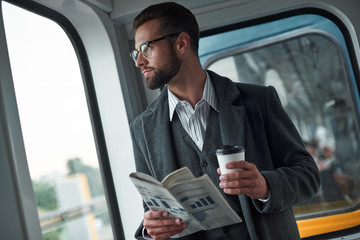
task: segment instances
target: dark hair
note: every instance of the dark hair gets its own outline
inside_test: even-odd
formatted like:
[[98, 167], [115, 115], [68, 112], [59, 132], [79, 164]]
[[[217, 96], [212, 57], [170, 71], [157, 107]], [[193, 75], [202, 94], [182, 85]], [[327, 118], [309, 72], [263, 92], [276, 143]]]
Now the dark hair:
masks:
[[165, 35], [178, 32], [186, 32], [190, 37], [190, 45], [195, 54], [198, 55], [199, 41], [199, 29], [198, 24], [194, 15], [190, 10], [181, 5], [174, 2], [166, 2], [149, 6], [136, 16], [133, 23], [133, 29], [136, 30], [142, 25], [147, 22], [154, 19], [159, 19], [161, 28], [159, 33]]

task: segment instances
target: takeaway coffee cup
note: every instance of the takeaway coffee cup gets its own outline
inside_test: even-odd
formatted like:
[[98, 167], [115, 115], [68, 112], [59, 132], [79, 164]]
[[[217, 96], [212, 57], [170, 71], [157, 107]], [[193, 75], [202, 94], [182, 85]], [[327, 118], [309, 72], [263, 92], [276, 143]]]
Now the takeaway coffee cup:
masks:
[[234, 161], [241, 161], [245, 160], [245, 149], [239, 146], [235, 146], [225, 145], [220, 148], [216, 150], [216, 153], [220, 169], [222, 174], [226, 174], [240, 169], [228, 169], [225, 167], [226, 163]]

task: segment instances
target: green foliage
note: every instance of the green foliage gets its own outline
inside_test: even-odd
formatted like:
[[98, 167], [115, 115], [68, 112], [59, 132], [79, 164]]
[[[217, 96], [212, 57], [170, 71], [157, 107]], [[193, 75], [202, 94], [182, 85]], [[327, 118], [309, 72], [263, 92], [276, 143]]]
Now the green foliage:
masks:
[[57, 208], [57, 200], [55, 190], [53, 185], [47, 182], [41, 182], [33, 181], [33, 186], [37, 205], [39, 209], [39, 211], [46, 211], [53, 210]]
[[[83, 174], [86, 176], [89, 186], [91, 197], [94, 197], [104, 195], [104, 189], [102, 183], [103, 182], [101, 176], [99, 169], [85, 164], [78, 157], [73, 159], [69, 159], [67, 162], [68, 175], [79, 174]], [[40, 180], [35, 180], [32, 182], [36, 201], [38, 207], [38, 211], [41, 215], [41, 213], [57, 209], [58, 205], [55, 187], [52, 181]], [[54, 240], [63, 239], [62, 235], [64, 234], [64, 228], [60, 226], [55, 228], [50, 231], [46, 231], [43, 235], [43, 240]], [[106, 212], [100, 213], [98, 217], [105, 223], [110, 224], [110, 219]]]
[[61, 239], [61, 233], [63, 229], [62, 228], [58, 228], [60, 229], [57, 229], [53, 231], [43, 234], [43, 240], [57, 240]]
[[91, 196], [94, 197], [102, 195], [104, 195], [104, 188], [103, 188], [101, 175], [99, 169], [86, 165], [82, 163], [81, 159], [77, 158], [72, 158], [74, 159], [70, 159], [67, 161], [68, 175], [76, 174], [81, 173], [85, 174], [87, 178], [90, 190]]

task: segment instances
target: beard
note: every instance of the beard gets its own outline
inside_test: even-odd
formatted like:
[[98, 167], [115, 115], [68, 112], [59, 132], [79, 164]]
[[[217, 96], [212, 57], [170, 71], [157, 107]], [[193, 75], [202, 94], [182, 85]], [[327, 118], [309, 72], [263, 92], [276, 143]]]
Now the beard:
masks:
[[153, 77], [149, 76], [145, 79], [147, 87], [152, 90], [156, 89], [161, 88], [170, 82], [173, 77], [177, 75], [180, 69], [181, 65], [181, 61], [176, 54], [175, 49], [171, 48], [170, 47], [169, 60], [166, 64], [161, 67], [157, 69], [148, 67], [153, 70]]

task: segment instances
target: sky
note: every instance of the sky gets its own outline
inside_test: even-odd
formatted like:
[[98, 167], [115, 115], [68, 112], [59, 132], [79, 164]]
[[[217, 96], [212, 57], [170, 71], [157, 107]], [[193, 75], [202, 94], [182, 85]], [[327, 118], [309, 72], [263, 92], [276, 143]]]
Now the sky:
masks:
[[72, 45], [66, 34], [58, 24], [50, 20], [2, 1], [5, 30], [17, 102], [27, 158], [31, 177], [36, 180], [45, 175], [66, 173], [66, 160], [73, 158], [79, 158], [87, 165], [98, 166], [96, 152], [79, 65]]

